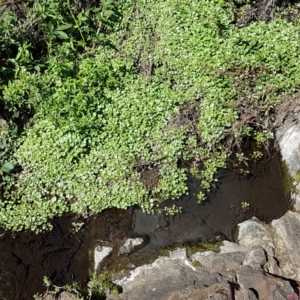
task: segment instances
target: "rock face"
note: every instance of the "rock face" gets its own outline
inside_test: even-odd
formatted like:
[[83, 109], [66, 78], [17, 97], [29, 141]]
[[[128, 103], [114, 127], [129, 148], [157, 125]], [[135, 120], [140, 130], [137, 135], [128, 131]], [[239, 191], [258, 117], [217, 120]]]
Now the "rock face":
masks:
[[119, 255], [128, 254], [134, 251], [137, 247], [142, 245], [144, 243], [144, 239], [141, 237], [137, 237], [135, 238], [128, 238], [125, 242], [120, 248], [119, 251]]
[[295, 191], [291, 193], [291, 199], [293, 203], [293, 210], [298, 211], [296, 212], [300, 212], [300, 183], [295, 181], [294, 184]]
[[95, 247], [94, 252], [94, 270], [97, 271], [103, 259], [109, 255], [112, 252], [113, 248], [108, 246], [101, 246], [99, 245]]
[[116, 283], [122, 286], [123, 290], [123, 293], [117, 296], [111, 295], [109, 299], [128, 299], [132, 300], [151, 299], [161, 299], [167, 293], [174, 290], [186, 287], [188, 285], [193, 285], [195, 280], [199, 280], [203, 278], [204, 273], [192, 265], [191, 261], [187, 259], [186, 253], [186, 249], [179, 249], [179, 250], [172, 252], [169, 257], [162, 257], [158, 259], [152, 264], [139, 267], [132, 271], [129, 277], [126, 277]]
[[272, 222], [272, 226], [274, 229], [276, 234], [274, 239], [276, 246], [276, 257], [280, 262], [281, 268], [285, 277], [291, 278], [295, 280], [300, 281], [300, 222], [300, 214], [290, 211], [281, 218]]
[[279, 143], [281, 155], [287, 166], [292, 177], [294, 177], [300, 169], [300, 125], [295, 123], [291, 120], [287, 120], [276, 132], [276, 139]]
[[[291, 120], [288, 120], [278, 128], [276, 132], [276, 139], [279, 145], [282, 158], [286, 165], [290, 176], [294, 178], [300, 170], [300, 124], [296, 123]], [[294, 191], [291, 191], [291, 199], [294, 210], [300, 212], [300, 184], [299, 179], [294, 182]]]
[[[288, 299], [285, 297], [295, 292], [288, 281], [263, 272], [263, 265], [268, 261], [264, 249], [259, 245], [254, 247], [238, 245], [230, 242], [225, 241], [219, 254], [209, 251], [193, 254], [190, 259], [187, 257], [185, 248], [176, 250], [170, 253], [169, 257], [162, 257], [158, 259], [152, 264], [140, 267], [131, 272], [130, 276], [122, 279], [116, 283], [122, 286], [124, 292], [119, 295], [109, 295], [107, 299], [126, 299], [130, 300], [157, 299], [171, 300], [184, 299], [272, 299]], [[196, 268], [194, 265], [202, 266]]]
[[237, 241], [240, 245], [253, 247], [256, 245], [261, 246], [264, 251], [265, 251], [267, 260], [264, 265], [264, 270], [277, 275], [282, 275], [282, 271], [278, 265], [278, 261], [275, 257], [275, 246], [270, 228], [268, 229], [261, 224], [251, 220], [249, 220], [238, 224], [239, 231]]
[[184, 289], [165, 295], [162, 299], [168, 300], [191, 299], [216, 299], [230, 299], [243, 300], [247, 299], [252, 300], [263, 299], [284, 300], [288, 296], [287, 291], [291, 290], [290, 283], [258, 271], [255, 271], [248, 267], [241, 267], [239, 271], [236, 274], [236, 282], [226, 282], [216, 283], [208, 287], [202, 287], [190, 286]]
[[219, 254], [211, 251], [193, 253], [188, 257], [185, 248], [179, 249], [173, 252], [167, 257], [161, 257], [151, 264], [140, 267], [132, 271], [130, 275], [117, 282], [124, 290], [120, 295], [108, 295], [108, 299], [138, 300], [149, 299], [178, 300], [183, 299], [216, 299], [256, 300], [260, 299], [269, 300], [299, 299], [300, 267], [300, 211], [300, 183], [298, 179], [300, 170], [300, 126], [292, 121], [288, 121], [276, 131], [276, 137], [284, 161], [292, 178], [295, 178], [295, 192], [292, 196], [294, 212], [289, 211], [282, 218], [273, 221], [270, 225], [262, 224], [253, 220], [249, 220], [239, 224], [235, 243], [224, 241]]

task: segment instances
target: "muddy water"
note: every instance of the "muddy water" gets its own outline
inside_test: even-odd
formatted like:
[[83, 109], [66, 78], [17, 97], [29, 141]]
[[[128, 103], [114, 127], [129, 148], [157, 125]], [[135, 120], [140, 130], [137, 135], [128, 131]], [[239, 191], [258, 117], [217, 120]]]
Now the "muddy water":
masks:
[[[126, 262], [137, 265], [138, 258], [145, 257], [148, 250], [161, 248], [168, 245], [189, 242], [195, 242], [205, 239], [232, 238], [232, 230], [236, 224], [246, 219], [254, 217], [266, 222], [281, 216], [287, 211], [289, 204], [286, 198], [282, 182], [279, 159], [276, 154], [271, 160], [267, 154], [264, 159], [258, 163], [249, 162], [248, 175], [244, 176], [225, 170], [219, 172], [218, 176], [219, 180], [214, 189], [208, 196], [208, 200], [202, 204], [198, 204], [196, 195], [199, 191], [199, 181], [190, 177], [188, 182], [189, 194], [175, 201], [169, 201], [164, 205], [180, 205], [183, 209], [183, 213], [172, 217], [161, 215], [145, 215], [138, 209], [130, 211], [123, 211], [115, 209], [108, 210], [96, 217], [77, 233], [70, 232], [70, 228], [74, 218], [70, 216], [54, 220], [54, 229], [50, 232], [39, 235], [28, 233], [19, 234], [14, 237], [7, 235], [0, 240], [0, 299], [18, 300], [31, 299], [33, 294], [44, 290], [43, 283], [43, 276], [47, 276], [57, 285], [62, 285], [75, 281], [85, 282], [88, 277], [91, 265], [92, 250], [96, 244], [106, 242], [117, 245], [129, 236], [143, 235], [148, 237], [148, 244], [145, 248], [134, 254], [126, 257]], [[106, 267], [121, 260], [115, 252], [110, 261], [106, 262]], [[242, 202], [250, 204], [247, 208], [243, 207]]]

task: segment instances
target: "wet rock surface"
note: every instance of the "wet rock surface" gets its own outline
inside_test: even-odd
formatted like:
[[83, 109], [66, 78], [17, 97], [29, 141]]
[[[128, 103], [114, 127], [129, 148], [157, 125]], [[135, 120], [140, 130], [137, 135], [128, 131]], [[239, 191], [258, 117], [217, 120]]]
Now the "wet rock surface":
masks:
[[50, 278], [60, 286], [66, 283], [71, 283], [75, 277], [78, 281], [83, 280], [88, 276], [88, 271], [84, 266], [88, 265], [88, 256], [84, 244], [86, 229], [82, 229], [81, 232], [74, 232], [70, 231], [72, 220], [70, 216], [53, 221], [54, 227], [52, 231], [38, 235], [29, 232], [15, 235], [14, 236], [7, 234], [0, 242], [0, 258], [1, 262], [0, 275], [0, 284], [1, 294], [0, 299], [11, 300], [22, 300], [33, 299], [33, 294], [44, 291], [43, 279], [44, 275]]

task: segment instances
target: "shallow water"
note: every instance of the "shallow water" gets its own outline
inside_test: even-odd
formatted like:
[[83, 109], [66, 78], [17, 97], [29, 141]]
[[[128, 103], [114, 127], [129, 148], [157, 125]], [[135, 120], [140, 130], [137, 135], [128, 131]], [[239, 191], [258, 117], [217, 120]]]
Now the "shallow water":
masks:
[[[271, 159], [266, 155], [264, 159], [258, 163], [249, 162], [249, 175], [241, 176], [226, 170], [220, 171], [218, 175], [219, 181], [205, 203], [198, 205], [196, 195], [199, 191], [199, 181], [193, 178], [188, 179], [189, 194], [175, 201], [168, 201], [163, 205], [180, 205], [183, 209], [183, 213], [175, 216], [153, 215], [145, 215], [138, 209], [130, 211], [124, 211], [116, 209], [109, 209], [91, 220], [80, 232], [72, 234], [69, 229], [74, 220], [73, 216], [66, 216], [54, 221], [54, 229], [50, 232], [37, 235], [30, 233], [17, 234], [15, 237], [7, 236], [0, 240], [0, 299], [18, 300], [31, 299], [33, 294], [44, 290], [43, 283], [43, 276], [48, 276], [57, 286], [76, 281], [84, 282], [89, 277], [89, 271], [92, 267], [92, 252], [96, 244], [104, 241], [114, 245], [123, 242], [125, 238], [140, 235], [148, 237], [148, 245], [138, 252], [123, 258], [123, 263], [138, 265], [147, 259], [147, 253], [153, 253], [153, 249], [159, 249], [168, 245], [222, 238], [232, 239], [232, 231], [236, 224], [251, 217], [255, 217], [265, 222], [281, 217], [289, 208], [282, 182], [279, 158], [277, 154]], [[120, 263], [121, 258], [115, 253], [105, 262], [104, 269]], [[242, 202], [249, 203], [249, 209], [242, 208]], [[249, 151], [252, 146], [248, 144]]]
[[[289, 209], [289, 203], [286, 196], [282, 181], [281, 174], [280, 163], [277, 154], [271, 159], [267, 158], [259, 163], [249, 167], [250, 174], [246, 176], [240, 176], [231, 171], [225, 170], [219, 172], [219, 181], [214, 190], [208, 196], [206, 201], [202, 204], [198, 204], [196, 195], [199, 193], [199, 180], [190, 177], [188, 182], [189, 190], [189, 195], [181, 197], [179, 200], [166, 202], [166, 205], [170, 205], [175, 204], [183, 208], [183, 213], [172, 217], [166, 217], [158, 215], [145, 215], [139, 209], [135, 213], [135, 232], [141, 234], [147, 234], [151, 237], [149, 247], [162, 247], [174, 243], [183, 243], [189, 241], [197, 241], [218, 236], [218, 233], [230, 240], [233, 238], [232, 231], [236, 224], [244, 220], [251, 218], [256, 218], [264, 222], [269, 222], [282, 216]], [[247, 207], [242, 203], [246, 203]]]

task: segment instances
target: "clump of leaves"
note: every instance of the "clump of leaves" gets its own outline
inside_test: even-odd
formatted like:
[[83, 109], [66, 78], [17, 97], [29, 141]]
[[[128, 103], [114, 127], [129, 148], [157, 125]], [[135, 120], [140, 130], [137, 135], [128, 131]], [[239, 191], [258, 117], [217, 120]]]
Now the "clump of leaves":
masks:
[[119, 294], [119, 289], [116, 285], [109, 281], [104, 278], [97, 278], [97, 274], [93, 273], [88, 282], [86, 288], [83, 288], [79, 283], [75, 282], [71, 284], [64, 286], [58, 286], [52, 283], [50, 279], [45, 276], [43, 280], [46, 290], [43, 295], [39, 294], [34, 295], [34, 299], [37, 300], [48, 299], [49, 296], [55, 298], [64, 291], [69, 293], [74, 299], [79, 300], [102, 300], [106, 299], [106, 290], [115, 295]]

